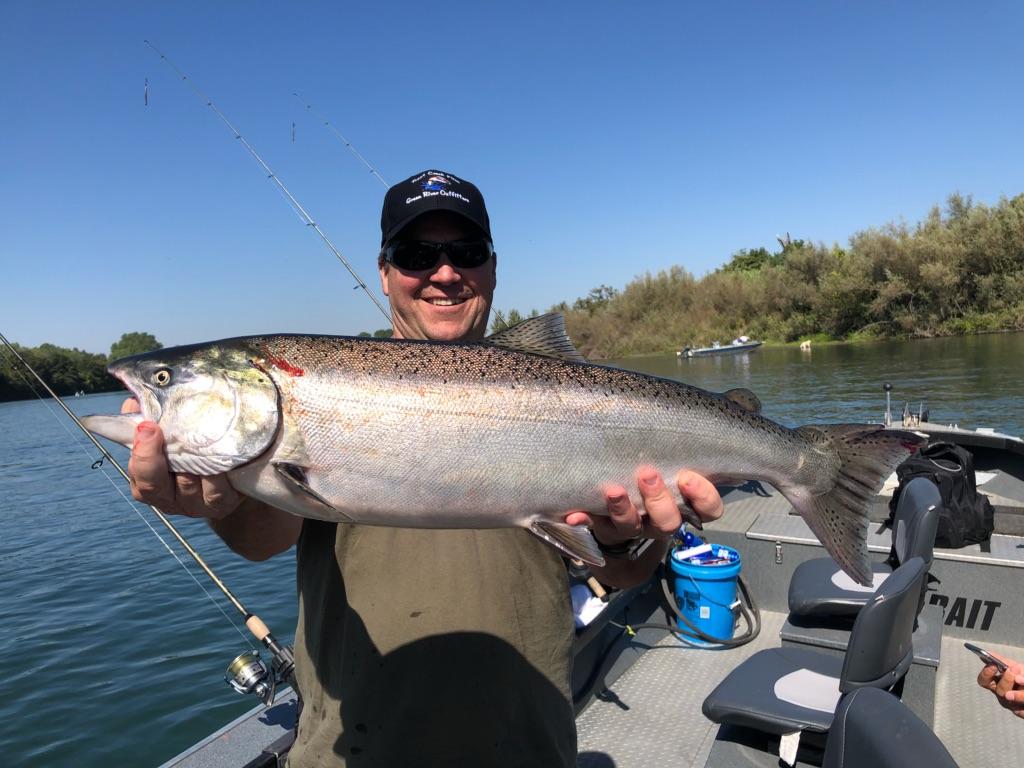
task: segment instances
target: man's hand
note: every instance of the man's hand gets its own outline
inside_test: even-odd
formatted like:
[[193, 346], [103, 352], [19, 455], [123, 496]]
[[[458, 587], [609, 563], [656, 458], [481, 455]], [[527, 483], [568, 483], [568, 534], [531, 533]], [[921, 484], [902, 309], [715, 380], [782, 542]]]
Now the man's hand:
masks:
[[[205, 477], [171, 473], [167, 464], [163, 434], [159, 426], [151, 421], [138, 424], [128, 470], [133, 498], [151, 504], [166, 513], [205, 518], [218, 536], [234, 551], [250, 560], [264, 560], [288, 549], [296, 543], [302, 529], [302, 518], [273, 507], [261, 501], [240, 494], [231, 486], [226, 474]], [[122, 413], [139, 412], [138, 402], [130, 397], [122, 406]]]
[[660, 540], [650, 547], [635, 561], [609, 559], [603, 568], [591, 568], [599, 581], [613, 586], [628, 587], [647, 581], [668, 549], [666, 543], [685, 521], [694, 522], [694, 514], [701, 523], [718, 519], [724, 511], [724, 505], [717, 491], [711, 482], [699, 474], [684, 469], [676, 476], [676, 483], [685, 505], [682, 509], [656, 469], [648, 466], [637, 469], [636, 480], [646, 515], [633, 504], [625, 487], [618, 485], [608, 485], [604, 490], [609, 517], [598, 516], [594, 518], [582, 511], [571, 511], [565, 518], [567, 523], [575, 525], [591, 525], [598, 542], [607, 545], [614, 545], [638, 537]]
[[1024, 666], [1020, 663], [1004, 657], [992, 654], [1008, 665], [1007, 670], [1000, 675], [996, 666], [990, 664], [983, 667], [977, 678], [978, 685], [994, 694], [1001, 705], [1018, 717], [1024, 718]]
[[[137, 426], [134, 444], [128, 466], [132, 495], [136, 500], [153, 505], [165, 513], [215, 519], [221, 519], [234, 511], [244, 499], [229, 483], [226, 475], [203, 477], [187, 474], [172, 474], [167, 464], [163, 434], [155, 422], [142, 422]], [[139, 407], [135, 398], [129, 398], [122, 404], [121, 413], [139, 412]]]

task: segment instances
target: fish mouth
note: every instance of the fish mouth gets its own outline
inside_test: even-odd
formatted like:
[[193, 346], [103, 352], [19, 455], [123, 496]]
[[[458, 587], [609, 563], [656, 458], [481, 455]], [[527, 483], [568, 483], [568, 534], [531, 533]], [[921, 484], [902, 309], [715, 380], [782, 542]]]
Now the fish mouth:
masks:
[[[140, 412], [87, 416], [81, 419], [82, 423], [90, 432], [129, 448], [133, 447], [137, 425], [144, 421], [159, 421], [159, 405], [154, 397], [146, 397], [140, 386], [134, 385], [128, 369], [115, 364], [107, 368], [108, 372], [120, 381], [139, 406]], [[155, 408], [156, 413], [146, 413]]]

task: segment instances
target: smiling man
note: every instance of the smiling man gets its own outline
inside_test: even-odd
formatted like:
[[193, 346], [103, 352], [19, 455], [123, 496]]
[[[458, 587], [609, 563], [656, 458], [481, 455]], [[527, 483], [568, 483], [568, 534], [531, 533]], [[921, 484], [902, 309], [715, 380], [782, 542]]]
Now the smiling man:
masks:
[[[296, 678], [304, 701], [297, 736], [287, 763], [292, 768], [351, 766], [462, 766], [570, 768], [576, 763], [576, 737], [570, 686], [574, 632], [566, 569], [560, 553], [523, 529], [454, 530], [377, 527], [302, 519], [237, 494], [224, 475], [202, 478], [168, 473], [159, 425], [140, 423], [129, 467], [134, 497], [172, 513], [204, 517], [232, 550], [258, 561], [295, 547], [299, 616], [295, 639]], [[484, 200], [477, 187], [449, 173], [430, 169], [389, 188], [381, 215], [382, 243], [378, 264], [396, 338], [444, 341], [479, 341], [484, 337], [496, 282], [496, 259]], [[665, 541], [683, 522], [675, 497], [654, 469], [641, 466], [634, 477], [645, 505], [642, 515], [619, 484], [604, 488], [609, 516], [590, 519], [584, 512], [566, 510], [566, 522], [591, 525], [609, 563], [594, 573], [608, 585], [627, 586], [646, 580], [665, 553]], [[681, 494], [705, 521], [720, 516], [723, 502], [708, 480], [685, 470], [676, 479]], [[640, 538], [657, 539], [638, 559], [630, 556]]]
[[394, 338], [455, 341], [478, 340], [484, 337], [496, 280], [496, 257], [493, 250], [489, 219], [481, 194], [475, 186], [453, 175], [438, 171], [426, 171], [388, 189], [381, 217], [382, 245], [379, 266], [383, 291], [390, 299]]

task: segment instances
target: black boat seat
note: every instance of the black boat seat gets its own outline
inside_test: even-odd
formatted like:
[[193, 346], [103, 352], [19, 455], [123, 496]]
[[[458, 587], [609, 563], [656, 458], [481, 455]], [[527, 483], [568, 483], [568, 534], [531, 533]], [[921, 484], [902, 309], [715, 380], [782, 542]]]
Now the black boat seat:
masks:
[[855, 620], [845, 656], [841, 658], [805, 648], [787, 646], [760, 651], [734, 669], [703, 701], [702, 712], [714, 722], [742, 726], [784, 736], [807, 731], [821, 733], [829, 731], [841, 695], [861, 687], [892, 688], [904, 677], [913, 660], [912, 636], [925, 570], [923, 558], [913, 557], [893, 572], [867, 602]]
[[[861, 586], [845, 574], [832, 558], [816, 558], [802, 563], [795, 569], [789, 585], [788, 602], [791, 617], [850, 617], [855, 615], [893, 570], [887, 562], [872, 563], [873, 581], [872, 586]], [[898, 564], [916, 556], [923, 558], [927, 570], [931, 566], [935, 538], [942, 501], [938, 488], [930, 479], [921, 477], [910, 480], [900, 495], [894, 520], [893, 541]]]
[[860, 688], [845, 695], [838, 706], [826, 745], [822, 768], [904, 768], [911, 765], [929, 766], [929, 768], [957, 768], [957, 764], [933, 731], [902, 702], [890, 693], [874, 688]]

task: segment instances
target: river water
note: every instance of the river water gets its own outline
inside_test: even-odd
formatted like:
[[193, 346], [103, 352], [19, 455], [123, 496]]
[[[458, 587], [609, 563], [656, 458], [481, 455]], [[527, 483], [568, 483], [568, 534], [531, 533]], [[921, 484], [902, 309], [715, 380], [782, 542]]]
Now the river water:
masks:
[[[223, 670], [235, 655], [251, 646], [232, 609], [216, 592], [214, 603], [157, 539], [144, 521], [160, 526], [145, 507], [137, 511], [118, 493], [125, 485], [112, 470], [90, 468], [98, 453], [51, 403], [27, 401], [0, 405], [0, 623], [8, 648], [0, 657], [0, 754], [5, 764], [24, 766], [153, 766], [161, 763], [257, 703], [234, 694], [222, 681]], [[893, 411], [923, 402], [933, 421], [990, 427], [1024, 436], [1023, 333], [977, 337], [814, 347], [809, 354], [793, 348], [763, 348], [751, 354], [687, 360], [673, 357], [631, 358], [617, 364], [719, 391], [743, 385], [761, 396], [765, 415], [791, 426], [819, 422], [879, 421], [884, 411], [883, 383], [893, 383]], [[256, 565], [230, 554], [200, 520], [181, 519], [178, 526], [250, 610], [260, 615], [280, 640], [291, 642], [296, 614], [293, 559], [290, 553]], [[68, 401], [78, 414], [117, 412], [121, 395], [96, 395]]]

